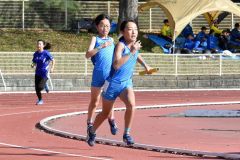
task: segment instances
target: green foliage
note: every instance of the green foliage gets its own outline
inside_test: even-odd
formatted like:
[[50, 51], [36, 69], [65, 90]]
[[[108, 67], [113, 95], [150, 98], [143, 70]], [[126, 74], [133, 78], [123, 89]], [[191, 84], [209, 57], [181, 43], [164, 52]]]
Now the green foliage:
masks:
[[[35, 50], [36, 48], [36, 43], [38, 39], [42, 39], [52, 44], [52, 48], [51, 51], [58, 52], [85, 52], [87, 49], [89, 45], [92, 36], [96, 35], [95, 34], [84, 32], [79, 33], [81, 34], [72, 33], [74, 32], [54, 31], [31, 31], [11, 30], [0, 30], [0, 40], [1, 44], [0, 47], [0, 51], [7, 51], [11, 52], [16, 51], [27, 51], [31, 52]], [[152, 42], [148, 39], [144, 38], [143, 33], [139, 33], [139, 39], [142, 43], [142, 48], [140, 52], [142, 53], [146, 52], [150, 53], [153, 52], [157, 52], [158, 53], [163, 51]], [[114, 35], [109, 35], [114, 38], [115, 43], [119, 42], [118, 41], [117, 34], [112, 34]]]
[[46, 7], [49, 8], [57, 8], [61, 10], [61, 11], [65, 11], [67, 5], [67, 9], [69, 12], [74, 11], [79, 9], [79, 6], [77, 2], [73, 0], [44, 0], [43, 2]]

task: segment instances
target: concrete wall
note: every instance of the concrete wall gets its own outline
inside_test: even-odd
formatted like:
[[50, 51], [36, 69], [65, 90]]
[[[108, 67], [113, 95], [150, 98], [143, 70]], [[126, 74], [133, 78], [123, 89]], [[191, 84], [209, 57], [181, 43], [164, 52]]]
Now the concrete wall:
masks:
[[[186, 89], [193, 88], [197, 89], [208, 88], [240, 88], [240, 75], [236, 75], [214, 76], [177, 76], [179, 77], [171, 76], [156, 76], [134, 76], [133, 80], [135, 89]], [[89, 90], [91, 81], [91, 76], [75, 75], [52, 75], [52, 79], [54, 91], [80, 91]], [[7, 87], [7, 91], [34, 91], [34, 75], [5, 75], [5, 79]], [[0, 81], [0, 91], [5, 91], [2, 82]]]

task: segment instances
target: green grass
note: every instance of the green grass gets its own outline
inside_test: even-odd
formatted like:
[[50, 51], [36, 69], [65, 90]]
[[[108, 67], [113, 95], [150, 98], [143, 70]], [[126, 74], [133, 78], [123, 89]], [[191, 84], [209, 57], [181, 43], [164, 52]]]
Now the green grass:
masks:
[[[11, 30], [0, 30], [0, 51], [17, 52], [15, 51], [24, 52], [32, 52], [36, 50], [36, 43], [38, 39], [42, 39], [52, 44], [52, 48], [51, 51], [54, 52], [85, 52], [87, 49], [92, 36], [96, 34], [94, 34], [85, 32], [81, 32], [80, 34], [72, 33], [74, 32], [54, 31], [31, 31]], [[143, 38], [143, 37], [144, 32], [139, 34], [139, 38], [141, 41], [143, 46], [141, 50], [141, 52], [146, 52], [161, 53], [162, 51], [161, 49], [152, 42], [150, 40]], [[117, 41], [117, 36], [118, 35], [115, 34], [111, 35], [115, 40], [116, 43]]]

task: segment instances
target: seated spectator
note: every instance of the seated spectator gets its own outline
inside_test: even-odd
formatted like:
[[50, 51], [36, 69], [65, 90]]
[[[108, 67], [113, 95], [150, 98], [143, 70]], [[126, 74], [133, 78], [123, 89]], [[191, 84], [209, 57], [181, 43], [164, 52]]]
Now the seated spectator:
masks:
[[223, 30], [221, 35], [219, 37], [219, 48], [222, 50], [231, 50], [231, 48], [229, 46], [229, 40], [230, 32], [229, 34], [228, 30]]
[[163, 22], [164, 24], [162, 27], [161, 32], [161, 36], [165, 39], [170, 42], [172, 42], [172, 30], [170, 29], [169, 22], [166, 18]]
[[188, 24], [183, 30], [181, 33], [182, 36], [186, 38], [191, 34], [193, 37], [194, 35], [193, 30], [190, 24]]
[[207, 43], [207, 49], [211, 51], [211, 53], [217, 53], [219, 51], [218, 44], [218, 39], [215, 35], [214, 32], [215, 31], [211, 29], [208, 36]]
[[222, 32], [223, 31], [218, 28], [218, 24], [217, 20], [214, 20], [212, 23], [212, 24], [210, 28], [210, 30], [213, 30], [215, 35], [218, 36], [220, 36]]
[[193, 36], [190, 34], [189, 34], [185, 41], [184, 46], [184, 48], [194, 52], [198, 52], [202, 50], [200, 47], [199, 49], [200, 41], [195, 41]]
[[233, 44], [233, 45], [240, 46], [240, 33], [239, 29], [240, 31], [240, 27], [239, 23], [236, 23], [234, 28], [231, 32], [231, 34], [230, 39]]
[[195, 39], [197, 40], [195, 41], [200, 41], [200, 46], [203, 48], [207, 48], [207, 39], [208, 37], [207, 32], [207, 28], [204, 26], [202, 26], [201, 29], [201, 31], [197, 34]]

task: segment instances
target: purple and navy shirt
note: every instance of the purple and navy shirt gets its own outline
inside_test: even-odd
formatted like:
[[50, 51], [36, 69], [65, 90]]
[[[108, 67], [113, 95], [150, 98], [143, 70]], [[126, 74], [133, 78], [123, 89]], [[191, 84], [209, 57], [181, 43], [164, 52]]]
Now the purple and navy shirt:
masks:
[[53, 56], [46, 50], [41, 51], [43, 52], [36, 51], [33, 55], [33, 57], [32, 62], [36, 64], [36, 69], [35, 74], [43, 78], [47, 78], [48, 76], [48, 70], [50, 61], [54, 60], [53, 59]]

